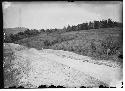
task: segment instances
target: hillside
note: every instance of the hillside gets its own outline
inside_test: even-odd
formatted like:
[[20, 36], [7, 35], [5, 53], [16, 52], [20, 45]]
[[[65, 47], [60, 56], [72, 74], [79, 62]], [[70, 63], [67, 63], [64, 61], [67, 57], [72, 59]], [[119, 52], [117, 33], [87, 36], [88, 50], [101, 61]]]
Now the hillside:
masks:
[[5, 34], [5, 35], [16, 34], [20, 32], [23, 32], [29, 28], [25, 28], [21, 27], [22, 28], [4, 28], [3, 31]]
[[[93, 57], [99, 59], [111, 59], [117, 61], [119, 61], [123, 59], [119, 59], [119, 55], [122, 55], [122, 28], [103, 28], [101, 29], [95, 29], [87, 30], [75, 31], [60, 33], [52, 33], [46, 34], [48, 33], [42, 33], [36, 36], [19, 40], [15, 42], [15, 43], [26, 46], [30, 48], [35, 48], [39, 50], [43, 49], [41, 48], [48, 49], [61, 50], [70, 51], [81, 55]], [[108, 54], [107, 52], [110, 48], [110, 52]]]

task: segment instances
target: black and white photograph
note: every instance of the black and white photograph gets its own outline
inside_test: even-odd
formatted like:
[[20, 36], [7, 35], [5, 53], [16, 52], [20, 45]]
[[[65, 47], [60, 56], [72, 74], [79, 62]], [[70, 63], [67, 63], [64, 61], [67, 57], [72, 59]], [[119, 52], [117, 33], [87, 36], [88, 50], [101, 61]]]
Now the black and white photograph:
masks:
[[32, 89], [55, 88], [123, 88], [123, 14], [123, 1], [76, 1], [72, 2], [64, 1], [20, 1], [16, 2], [4, 1], [2, 2], [3, 24], [3, 33], [4, 37], [3, 42], [3, 71], [4, 83], [3, 81], [4, 88], [13, 89]]

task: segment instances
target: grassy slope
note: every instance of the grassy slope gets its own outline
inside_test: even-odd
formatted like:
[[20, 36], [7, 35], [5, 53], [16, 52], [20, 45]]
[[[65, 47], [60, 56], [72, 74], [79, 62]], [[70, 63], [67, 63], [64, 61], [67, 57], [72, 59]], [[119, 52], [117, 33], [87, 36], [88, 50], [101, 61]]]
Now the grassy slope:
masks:
[[[107, 28], [103, 29], [100, 29], [84, 30], [72, 32], [67, 32], [59, 34], [58, 33], [42, 34], [42, 33], [38, 35], [33, 37], [20, 40], [15, 43], [17, 43], [30, 47], [32, 47], [41, 50], [42, 48], [46, 48], [59, 50], [63, 50], [72, 51], [79, 54], [93, 57], [99, 59], [109, 59], [118, 60], [117, 58], [119, 51], [122, 55], [122, 29], [118, 28]], [[104, 42], [106, 42], [110, 49], [111, 48], [117, 48], [117, 51], [113, 49], [114, 53], [110, 53], [110, 55], [108, 55], [104, 52], [109, 48], [101, 45]], [[109, 45], [108, 44], [110, 43], [106, 41], [109, 41], [114, 43]]]

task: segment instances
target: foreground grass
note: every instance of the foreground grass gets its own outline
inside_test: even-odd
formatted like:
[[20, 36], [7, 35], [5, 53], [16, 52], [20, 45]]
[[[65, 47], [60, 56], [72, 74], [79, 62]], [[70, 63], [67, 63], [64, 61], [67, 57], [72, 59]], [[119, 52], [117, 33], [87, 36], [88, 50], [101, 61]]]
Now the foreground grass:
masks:
[[42, 34], [42, 33], [36, 36], [20, 40], [15, 42], [16, 43], [26, 46], [31, 48], [31, 47], [35, 48], [39, 50], [43, 49], [41, 48], [47, 49], [64, 50], [74, 52], [78, 54], [93, 57], [95, 59], [106, 59], [106, 60], [110, 59], [116, 61], [122, 61], [117, 57], [120, 55], [122, 55], [122, 28], [104, 28], [106, 29], [102, 29], [84, 30], [72, 32], [58, 33], [53, 33], [45, 34], [47, 33]]

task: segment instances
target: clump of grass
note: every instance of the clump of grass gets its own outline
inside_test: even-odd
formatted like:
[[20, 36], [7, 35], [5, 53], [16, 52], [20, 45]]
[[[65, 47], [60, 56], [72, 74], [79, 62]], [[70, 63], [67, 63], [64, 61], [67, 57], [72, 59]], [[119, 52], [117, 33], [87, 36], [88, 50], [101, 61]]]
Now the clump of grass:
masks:
[[101, 45], [103, 49], [103, 53], [108, 55], [112, 55], [116, 54], [119, 49], [120, 49], [121, 43], [120, 44], [119, 40], [112, 39], [114, 38], [110, 36], [108, 37], [104, 40], [103, 41]]
[[121, 48], [121, 45], [118, 38], [112, 37], [114, 36], [108, 35], [110, 36], [106, 36], [105, 39], [98, 40], [96, 39], [85, 39], [84, 37], [84, 40], [80, 39], [82, 40], [78, 39], [74, 39], [69, 41], [61, 42], [63, 43], [58, 43], [54, 45], [53, 45], [49, 48], [59, 50], [64, 50], [74, 52], [78, 54], [86, 56], [90, 56], [97, 59], [104, 59], [106, 60], [110, 58], [115, 55], [116, 57], [118, 53], [120, 48]]
[[95, 41], [91, 41], [90, 43], [90, 47], [89, 48], [90, 54], [87, 54], [90, 56], [101, 59], [107, 59], [112, 58], [110, 57], [116, 55], [117, 56], [120, 52], [121, 44], [118, 39], [113, 38], [112, 36], [109, 36], [104, 39], [100, 41], [99, 40], [97, 45], [96, 42], [95, 44], [96, 40]]

